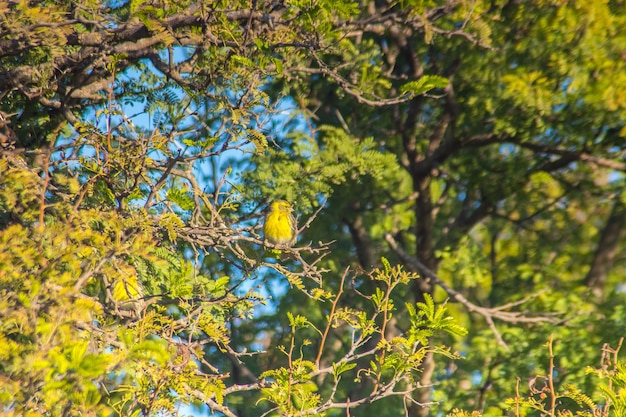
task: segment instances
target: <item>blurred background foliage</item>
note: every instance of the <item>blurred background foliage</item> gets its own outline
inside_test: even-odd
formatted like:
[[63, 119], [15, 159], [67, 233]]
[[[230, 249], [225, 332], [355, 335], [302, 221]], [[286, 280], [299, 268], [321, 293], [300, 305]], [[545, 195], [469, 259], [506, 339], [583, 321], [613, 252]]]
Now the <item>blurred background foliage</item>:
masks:
[[[513, 415], [624, 415], [624, 366], [619, 354], [624, 333], [626, 199], [623, 192], [626, 168], [626, 3], [622, 1], [346, 1], [342, 0], [226, 1], [10, 1], [0, 3], [0, 405], [6, 415], [290, 415], [366, 416]], [[294, 204], [301, 228], [298, 244], [279, 260], [264, 252], [260, 229], [267, 202], [281, 198]]]

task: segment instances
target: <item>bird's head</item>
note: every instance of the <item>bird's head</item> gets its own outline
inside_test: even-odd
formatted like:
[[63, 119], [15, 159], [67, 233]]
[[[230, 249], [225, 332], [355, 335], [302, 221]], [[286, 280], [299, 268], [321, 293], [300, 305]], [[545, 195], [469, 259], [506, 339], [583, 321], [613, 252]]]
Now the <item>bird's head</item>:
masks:
[[293, 209], [292, 205], [288, 202], [284, 200], [276, 200], [271, 203], [270, 208], [271, 211], [291, 212], [294, 210]]

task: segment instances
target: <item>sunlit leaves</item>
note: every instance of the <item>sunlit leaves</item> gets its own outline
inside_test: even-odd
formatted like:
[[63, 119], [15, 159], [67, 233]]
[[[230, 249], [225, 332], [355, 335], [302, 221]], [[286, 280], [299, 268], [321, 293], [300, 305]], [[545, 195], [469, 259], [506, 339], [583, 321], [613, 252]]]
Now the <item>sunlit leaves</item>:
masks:
[[[195, 383], [205, 391], [206, 377], [198, 378], [196, 366], [188, 354], [181, 356], [163, 336], [170, 337], [175, 328], [174, 311], [161, 308], [156, 304], [146, 311], [145, 299], [152, 295], [190, 300], [180, 305], [178, 312], [193, 316], [197, 334], [223, 345], [228, 344], [228, 331], [223, 322], [235, 308], [224, 298], [224, 306], [213, 303], [203, 306], [201, 299], [193, 301], [194, 294], [201, 294], [209, 300], [225, 296], [229, 290], [229, 276], [213, 280], [196, 274], [191, 262], [182, 260], [166, 249], [154, 247], [156, 229], [142, 211], [128, 211], [123, 214], [92, 209], [76, 210], [73, 205], [82, 189], [76, 179], [57, 172], [53, 181], [64, 194], [64, 198], [47, 202], [44, 227], [31, 226], [26, 219], [38, 219], [44, 180], [25, 168], [2, 160], [5, 168], [0, 177], [3, 199], [7, 205], [0, 235], [0, 291], [4, 294], [0, 303], [0, 340], [6, 341], [0, 352], [3, 361], [2, 370], [13, 376], [0, 384], [0, 397], [17, 412], [27, 411], [39, 403], [49, 404], [53, 413], [71, 404], [86, 413], [100, 411], [106, 414], [114, 410], [127, 410], [135, 397], [146, 406], [162, 410], [171, 409], [178, 400], [169, 389], [182, 393]], [[120, 329], [118, 322], [128, 316], [137, 318], [141, 325]], [[110, 403], [106, 386], [110, 386], [122, 396], [119, 403]], [[213, 381], [209, 390], [213, 396], [220, 397], [221, 382]], [[23, 387], [17, 394], [15, 383], [26, 379], [33, 382], [30, 388]], [[250, 306], [249, 302], [237, 304], [237, 313], [244, 313]], [[131, 377], [138, 385], [118, 385]], [[152, 395], [155, 389], [160, 390], [156, 397]], [[168, 367], [170, 375], [162, 373]]]
[[[11, 379], [1, 380], [0, 399], [19, 414], [43, 403], [79, 403], [77, 412], [126, 415], [176, 413], [179, 403], [199, 402], [224, 415], [230, 407], [249, 411], [255, 402], [282, 414], [322, 414], [324, 410], [349, 408], [356, 392], [372, 392], [388, 383], [399, 389], [414, 387], [422, 362], [431, 353], [458, 358], [444, 343], [464, 334], [456, 316], [473, 332], [457, 346], [467, 357], [453, 366], [436, 366], [437, 385], [430, 392], [446, 407], [485, 403], [488, 411], [501, 404], [508, 383], [535, 371], [546, 331], [559, 332], [571, 344], [558, 372], [566, 379], [603, 335], [613, 338], [622, 328], [621, 263], [608, 277], [606, 306], [591, 300], [582, 282], [612, 201], [620, 196], [624, 107], [623, 13], [618, 2], [487, 2], [463, 0], [444, 6], [435, 1], [365, 2], [342, 1], [232, 2], [195, 3], [163, 1], [158, 5], [134, 0], [104, 9], [99, 2], [0, 5], [2, 19], [6, 91], [0, 115], [23, 143], [0, 160], [0, 367]], [[390, 235], [461, 295], [487, 310], [500, 304], [530, 312], [554, 311], [565, 320], [557, 328], [488, 322], [459, 304], [445, 304], [444, 290], [421, 294], [432, 283], [397, 266], [397, 253], [378, 262]], [[262, 206], [274, 197], [291, 200], [304, 225], [297, 248], [273, 264], [264, 264], [259, 249]], [[295, 255], [309, 256], [308, 248], [319, 250], [328, 270], [312, 289]], [[337, 272], [358, 262], [366, 269], [339, 287]], [[568, 399], [591, 408], [586, 391], [567, 386]], [[512, 350], [506, 357], [493, 340], [497, 331]], [[389, 402], [379, 407], [388, 414], [405, 411]], [[317, 240], [332, 240], [329, 253], [315, 247]], [[543, 291], [523, 305], [514, 303], [536, 291]], [[319, 216], [305, 223], [324, 201]]]
[[332, 193], [333, 187], [355, 181], [360, 182], [367, 178], [382, 180], [393, 177], [400, 170], [395, 156], [381, 152], [378, 148], [374, 138], [366, 138], [357, 140], [341, 129], [329, 126], [322, 126], [318, 129], [322, 138], [319, 145], [310, 137], [298, 137], [298, 142], [294, 150], [288, 153], [279, 150], [269, 149], [267, 154], [252, 160], [260, 166], [257, 171], [245, 173], [245, 179], [255, 186], [247, 192], [258, 193], [275, 198], [286, 198], [306, 210], [310, 210], [319, 193]]
[[[386, 338], [385, 328], [390, 325], [395, 310], [393, 296], [418, 277], [407, 272], [400, 266], [393, 266], [388, 260], [383, 258], [383, 269], [375, 270], [368, 278], [380, 284], [381, 288], [374, 288], [371, 294], [353, 293], [346, 295], [339, 294], [331, 300], [334, 306], [330, 315], [325, 318], [327, 328], [318, 328], [307, 317], [287, 312], [289, 336], [285, 344], [276, 347], [287, 359], [285, 366], [262, 373], [269, 386], [263, 390], [263, 397], [287, 415], [300, 413], [315, 414], [316, 410], [330, 408], [346, 401], [342, 387], [348, 381], [358, 384], [372, 384], [380, 390], [385, 383], [396, 384], [411, 383], [425, 356], [430, 352], [454, 359], [459, 357], [446, 349], [428, 346], [427, 338], [441, 331], [461, 335], [466, 331], [446, 314], [446, 306], [436, 306], [431, 298], [416, 307], [407, 306], [411, 322], [407, 335]], [[337, 360], [329, 347], [336, 343], [337, 334], [329, 329], [343, 329], [345, 334], [350, 334], [351, 338], [346, 340], [348, 354]], [[355, 296], [370, 301], [373, 308], [358, 311], [342, 304], [353, 304]], [[307, 335], [317, 335], [318, 343], [313, 342]], [[327, 356], [332, 360], [329, 365], [325, 365]], [[386, 395], [380, 391], [381, 398]]]
[[399, 90], [403, 93], [409, 93], [413, 95], [417, 95], [425, 93], [433, 89], [438, 88], [442, 88], [448, 85], [449, 81], [445, 78], [440, 76], [430, 75], [425, 75], [418, 80], [409, 82], [403, 85]]
[[193, 209], [195, 207], [195, 203], [190, 192], [177, 188], [169, 188], [167, 192], [166, 198], [170, 201], [178, 205], [181, 210], [186, 211]]
[[35, 173], [31, 171], [11, 166], [6, 159], [0, 159], [0, 171], [2, 175], [0, 178], [0, 183], [4, 192], [0, 194], [0, 209], [2, 213], [0, 220], [0, 224], [5, 223], [11, 220], [10, 218], [19, 219], [23, 222], [30, 223], [34, 221], [38, 213], [40, 195], [39, 182]]
[[337, 380], [340, 376], [343, 373], [349, 371], [353, 369], [358, 365], [355, 363], [339, 362], [341, 363], [333, 363], [333, 374], [335, 379]]
[[548, 114], [552, 112], [555, 106], [562, 104], [564, 97], [554, 96], [552, 81], [539, 71], [524, 71], [517, 74], [504, 75], [501, 79], [506, 89], [506, 96], [511, 98], [519, 104], [523, 106], [528, 106], [535, 109], [542, 114]]

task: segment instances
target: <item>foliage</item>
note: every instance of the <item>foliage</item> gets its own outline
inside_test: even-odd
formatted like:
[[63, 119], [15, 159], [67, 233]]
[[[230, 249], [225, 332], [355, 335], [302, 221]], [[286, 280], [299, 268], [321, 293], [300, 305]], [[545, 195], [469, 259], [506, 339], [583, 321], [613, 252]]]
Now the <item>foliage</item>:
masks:
[[[624, 365], [619, 355], [624, 330], [625, 151], [626, 119], [625, 1], [349, 1], [345, 0], [89, 2], [10, 1], [0, 4], [0, 400], [6, 415], [176, 415], [208, 413], [231, 416], [612, 415], [624, 415]], [[265, 207], [274, 199], [288, 199], [299, 215], [299, 241], [278, 259], [268, 256], [260, 231]]]
[[618, 354], [624, 339], [620, 339], [618, 347], [614, 349], [607, 345], [603, 346], [601, 367], [597, 369], [588, 366], [586, 372], [600, 378], [601, 382], [598, 385], [600, 391], [594, 400], [572, 384], [565, 384], [561, 390], [555, 390], [555, 379], [559, 377], [554, 365], [553, 340], [549, 339], [547, 346], [550, 355], [547, 375], [541, 375], [531, 379], [528, 384], [529, 392], [524, 397], [520, 396], [519, 379], [516, 388], [516, 397], [507, 400], [505, 404], [513, 411], [515, 416], [524, 416], [533, 411], [538, 412], [538, 415], [589, 416], [604, 416], [613, 415], [620, 416], [624, 415], [624, 402], [623, 397], [624, 379], [624, 371], [623, 362], [618, 359]]
[[[0, 390], [7, 411], [16, 414], [26, 413], [63, 414], [69, 409], [88, 414], [173, 413], [182, 403], [204, 402], [219, 412], [229, 391], [223, 380], [229, 376], [227, 371], [220, 372], [209, 358], [235, 354], [229, 347], [228, 322], [234, 318], [247, 319], [255, 302], [253, 293], [237, 294], [228, 276], [213, 280], [193, 273], [189, 263], [178, 264], [165, 239], [159, 237], [158, 225], [151, 222], [145, 209], [130, 209], [125, 216], [93, 209], [77, 210], [72, 202], [80, 197], [80, 187], [68, 188], [62, 199], [45, 203], [41, 196], [48, 184], [31, 170], [2, 159], [3, 212], [24, 222], [9, 225], [3, 230], [0, 265], [2, 269], [2, 371], [5, 375]], [[410, 307], [412, 322], [408, 338], [397, 337], [387, 343], [383, 335], [395, 309], [391, 295], [396, 286], [405, 285], [418, 277], [387, 265], [386, 270], [374, 272], [370, 279], [381, 282], [384, 289], [363, 298], [373, 301], [372, 314], [342, 306], [341, 288], [333, 303], [315, 361], [305, 358], [303, 348], [312, 343], [309, 339], [295, 340], [299, 328], [313, 328], [318, 335], [323, 333], [304, 317], [288, 314], [292, 336], [289, 348], [277, 347], [287, 358], [287, 365], [262, 372], [259, 383], [250, 386], [232, 385], [231, 392], [262, 389], [262, 398], [275, 405], [282, 415], [320, 414], [325, 410], [347, 405], [338, 384], [350, 373], [354, 378], [372, 380], [376, 385], [367, 401], [394, 395], [406, 395], [411, 391], [392, 392], [400, 385], [409, 385], [428, 349], [427, 338], [436, 331], [463, 332], [442, 309], [431, 302]], [[343, 355], [334, 362], [324, 349], [334, 338], [329, 329], [341, 328], [359, 335]], [[38, 214], [44, 213], [44, 223], [37, 223]], [[208, 345], [219, 349], [213, 354]], [[321, 388], [334, 384], [331, 391]], [[320, 293], [322, 302], [329, 295]]]

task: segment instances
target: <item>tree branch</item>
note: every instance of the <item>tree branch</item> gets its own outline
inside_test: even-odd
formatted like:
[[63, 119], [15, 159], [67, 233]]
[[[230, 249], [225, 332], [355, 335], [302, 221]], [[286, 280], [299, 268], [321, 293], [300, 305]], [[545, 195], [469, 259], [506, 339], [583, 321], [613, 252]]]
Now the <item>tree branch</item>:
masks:
[[[530, 142], [512, 142], [515, 144], [523, 148], [529, 149], [535, 152], [551, 155], [557, 155], [562, 157], [562, 161], [566, 161], [565, 165], [577, 160], [591, 163], [597, 166], [616, 170], [626, 172], [626, 163], [618, 162], [614, 160], [606, 158], [594, 156], [582, 151], [578, 152]], [[548, 167], [544, 167], [544, 170], [548, 171], [553, 170]], [[624, 151], [620, 152], [623, 156]]]
[[554, 323], [558, 322], [554, 314], [534, 315], [527, 315], [522, 312], [510, 311], [505, 310], [522, 304], [537, 296], [541, 293], [531, 295], [523, 299], [496, 307], [490, 308], [479, 306], [471, 302], [460, 293], [451, 287], [437, 276], [433, 271], [428, 268], [418, 260], [407, 254], [397, 243], [391, 234], [387, 233], [385, 239], [391, 248], [411, 270], [418, 273], [436, 285], [442, 288], [448, 295], [452, 299], [462, 304], [470, 312], [477, 313], [484, 317], [492, 329], [495, 333], [496, 337], [503, 347], [508, 348], [497, 331], [493, 322], [494, 319], [510, 323]]

